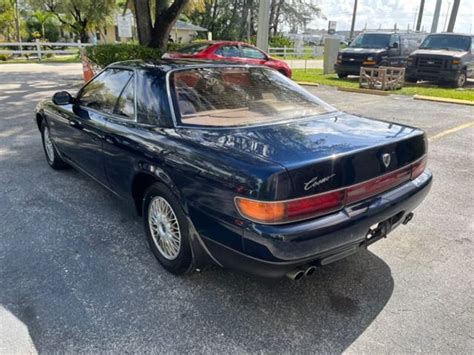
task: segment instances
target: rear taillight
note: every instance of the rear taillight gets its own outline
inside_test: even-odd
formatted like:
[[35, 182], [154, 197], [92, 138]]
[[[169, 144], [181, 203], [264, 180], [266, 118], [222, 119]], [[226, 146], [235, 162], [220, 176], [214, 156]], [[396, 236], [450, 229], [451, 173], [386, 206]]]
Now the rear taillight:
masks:
[[411, 176], [411, 166], [407, 167], [388, 174], [382, 176], [350, 187], [346, 189], [347, 193], [346, 204], [357, 202], [376, 195], [399, 185], [404, 182], [409, 180]]
[[258, 201], [244, 198], [236, 197], [235, 200], [237, 208], [242, 216], [257, 223], [270, 224], [274, 224], [287, 223], [314, 217], [334, 211], [342, 208], [344, 201], [344, 190], [340, 190], [309, 197], [285, 201], [270, 202]]
[[426, 168], [427, 162], [427, 156], [425, 155], [424, 157], [420, 159], [412, 165], [412, 169], [411, 178], [412, 180], [417, 178], [418, 177], [423, 173]]
[[347, 205], [372, 197], [398, 186], [411, 179], [413, 180], [422, 174], [426, 167], [427, 158], [425, 156], [414, 163], [402, 168], [384, 175], [346, 188], [306, 197], [283, 201], [259, 201], [241, 197], [236, 197], [235, 201], [237, 209], [242, 216], [254, 222], [265, 224], [278, 224], [294, 222], [319, 216], [336, 211]]

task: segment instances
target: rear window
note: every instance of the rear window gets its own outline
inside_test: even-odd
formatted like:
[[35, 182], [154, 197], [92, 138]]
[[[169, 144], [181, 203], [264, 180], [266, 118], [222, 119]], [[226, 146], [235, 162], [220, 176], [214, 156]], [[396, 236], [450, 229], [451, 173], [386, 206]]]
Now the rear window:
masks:
[[195, 44], [193, 45], [187, 46], [177, 50], [178, 53], [189, 54], [196, 54], [206, 49], [211, 45], [209, 44]]
[[251, 125], [293, 119], [322, 114], [334, 110], [333, 108], [309, 93], [276, 71], [262, 67], [205, 67], [175, 71], [170, 76], [170, 85], [178, 118], [182, 125], [225, 127]]

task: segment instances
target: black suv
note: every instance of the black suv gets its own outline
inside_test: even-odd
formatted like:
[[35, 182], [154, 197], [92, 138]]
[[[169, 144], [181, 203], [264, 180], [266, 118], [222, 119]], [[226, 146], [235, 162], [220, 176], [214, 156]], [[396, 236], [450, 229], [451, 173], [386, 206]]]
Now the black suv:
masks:
[[405, 66], [408, 55], [420, 45], [426, 35], [424, 34], [412, 32], [407, 33], [387, 32], [366, 32], [357, 36], [348, 47], [340, 51], [335, 66], [335, 70], [339, 77], [343, 78], [349, 75], [359, 75], [361, 66], [367, 67], [382, 66]]
[[450, 83], [457, 87], [462, 87], [466, 82], [467, 78], [474, 78], [474, 36], [472, 35], [449, 33], [441, 33], [427, 36], [419, 48], [410, 55], [407, 62], [406, 76], [406, 80], [410, 82], [415, 82], [418, 80], [424, 80]]

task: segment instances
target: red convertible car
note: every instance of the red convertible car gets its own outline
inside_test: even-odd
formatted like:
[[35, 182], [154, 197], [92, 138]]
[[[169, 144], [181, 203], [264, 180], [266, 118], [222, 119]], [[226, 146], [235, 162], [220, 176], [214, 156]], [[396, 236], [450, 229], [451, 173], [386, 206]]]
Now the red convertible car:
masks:
[[231, 41], [209, 41], [205, 42], [195, 43], [182, 48], [177, 51], [164, 54], [163, 59], [184, 59], [188, 58], [208, 60], [222, 60], [234, 62], [245, 63], [253, 65], [264, 65], [275, 69], [287, 77], [291, 79], [292, 71], [286, 62], [273, 58], [258, 48], [243, 42]]

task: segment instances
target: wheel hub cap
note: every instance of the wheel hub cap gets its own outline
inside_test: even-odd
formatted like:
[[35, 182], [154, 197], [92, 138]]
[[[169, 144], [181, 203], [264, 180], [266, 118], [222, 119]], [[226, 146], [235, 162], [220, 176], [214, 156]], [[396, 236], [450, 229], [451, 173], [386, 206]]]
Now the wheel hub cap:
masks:
[[169, 203], [162, 197], [158, 196], [153, 198], [149, 205], [148, 214], [148, 222], [153, 241], [162, 256], [169, 260], [174, 260], [178, 255], [180, 250], [181, 238], [180, 230], [176, 215]]
[[48, 159], [52, 162], [54, 161], [54, 149], [53, 144], [50, 137], [49, 128], [47, 127], [45, 127], [44, 132], [44, 140], [45, 148]]

